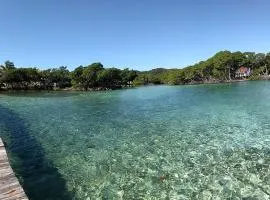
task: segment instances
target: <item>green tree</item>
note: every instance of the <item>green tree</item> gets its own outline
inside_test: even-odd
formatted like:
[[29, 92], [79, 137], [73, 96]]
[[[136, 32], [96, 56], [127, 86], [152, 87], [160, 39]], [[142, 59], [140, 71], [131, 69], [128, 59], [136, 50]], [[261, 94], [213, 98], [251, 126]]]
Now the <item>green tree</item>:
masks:
[[257, 68], [261, 67], [265, 65], [265, 56], [267, 56], [263, 53], [258, 53], [255, 55], [255, 59], [256, 67]]
[[40, 81], [43, 89], [52, 89], [53, 87], [53, 79], [51, 75], [51, 71], [52, 71], [51, 69], [47, 69], [40, 72], [41, 79]]
[[50, 69], [44, 70], [40, 72], [40, 80], [41, 84], [44, 89], [51, 89], [55, 86], [61, 88], [70, 87], [71, 85], [71, 76], [69, 70], [64, 66], [60, 66], [62, 67]]
[[269, 75], [270, 67], [270, 53], [267, 53], [265, 57], [265, 63], [264, 61], [265, 65], [265, 70], [267, 75]]
[[83, 88], [86, 90], [88, 90], [88, 88], [94, 88], [98, 87], [98, 80], [97, 82], [98, 73], [104, 69], [102, 64], [100, 63], [94, 63], [88, 66], [83, 69], [82, 77], [83, 83]]
[[132, 70], [130, 70], [127, 68], [123, 70], [122, 70], [121, 74], [122, 80], [122, 84], [126, 86], [131, 85], [131, 84], [135, 79], [138, 76], [136, 71]]
[[80, 66], [76, 68], [75, 69], [71, 74], [72, 81], [72, 85], [77, 88], [79, 88], [83, 87], [83, 82], [84, 82], [82, 74], [83, 74], [84, 68], [83, 66]]
[[255, 52], [245, 52], [243, 53], [246, 59], [246, 66], [251, 68], [253, 70], [256, 66], [256, 56]]
[[35, 68], [14, 68], [6, 71], [5, 74], [4, 82], [6, 83], [8, 87], [10, 87], [14, 89], [22, 89], [37, 88], [39, 84], [40, 76], [40, 75], [37, 69]]
[[15, 67], [14, 63], [8, 60], [4, 62], [6, 63], [3, 65], [1, 65], [2, 69], [4, 70], [8, 70], [15, 69]]
[[50, 72], [50, 79], [57, 87], [61, 88], [70, 87], [71, 85], [71, 79], [69, 70], [64, 66], [62, 66], [58, 68], [53, 68]]
[[213, 58], [213, 64], [215, 69], [214, 72], [214, 76], [219, 79], [222, 80], [229, 80], [231, 79], [231, 75], [230, 71], [232, 66], [232, 59], [231, 52], [229, 51], [220, 51], [222, 52], [218, 52]]
[[100, 72], [98, 75], [98, 80], [99, 86], [104, 87], [102, 88], [107, 88], [111, 89], [120, 88], [122, 83], [121, 70], [116, 68], [108, 68], [110, 69], [105, 69], [101, 71]]

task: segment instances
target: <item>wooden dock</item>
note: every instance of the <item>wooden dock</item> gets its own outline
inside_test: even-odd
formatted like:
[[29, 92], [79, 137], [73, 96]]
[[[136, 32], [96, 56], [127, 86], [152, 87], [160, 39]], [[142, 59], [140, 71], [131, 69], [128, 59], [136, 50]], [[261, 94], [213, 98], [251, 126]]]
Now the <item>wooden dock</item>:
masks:
[[16, 177], [9, 163], [5, 147], [0, 137], [0, 199], [3, 200], [28, 200], [28, 199], [24, 191]]

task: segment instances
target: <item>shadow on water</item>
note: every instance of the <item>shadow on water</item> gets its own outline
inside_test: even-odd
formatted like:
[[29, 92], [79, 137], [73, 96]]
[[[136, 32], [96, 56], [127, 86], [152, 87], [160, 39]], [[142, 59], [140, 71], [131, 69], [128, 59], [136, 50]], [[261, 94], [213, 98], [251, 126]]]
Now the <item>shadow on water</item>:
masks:
[[[8, 152], [12, 154], [12, 158], [15, 158], [16, 161], [11, 163], [14, 170], [18, 176], [19, 180], [23, 187], [29, 199], [45, 200], [66, 200], [73, 199], [73, 195], [67, 191], [65, 181], [58, 171], [49, 160], [45, 158], [44, 152], [40, 144], [29, 134], [24, 122], [18, 115], [9, 109], [4, 107], [0, 105], [0, 119], [3, 124], [9, 135], [2, 135], [3, 139], [7, 144], [6, 145]], [[15, 159], [11, 159], [12, 161]]]

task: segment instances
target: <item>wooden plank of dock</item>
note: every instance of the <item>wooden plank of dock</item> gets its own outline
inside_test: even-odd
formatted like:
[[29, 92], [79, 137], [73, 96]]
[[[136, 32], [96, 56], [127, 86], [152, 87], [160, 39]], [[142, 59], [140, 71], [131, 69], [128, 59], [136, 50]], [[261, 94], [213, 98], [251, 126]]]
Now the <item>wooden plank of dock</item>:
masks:
[[9, 163], [5, 147], [0, 137], [0, 199], [3, 200], [28, 200], [27, 196], [26, 196], [24, 191], [16, 177]]

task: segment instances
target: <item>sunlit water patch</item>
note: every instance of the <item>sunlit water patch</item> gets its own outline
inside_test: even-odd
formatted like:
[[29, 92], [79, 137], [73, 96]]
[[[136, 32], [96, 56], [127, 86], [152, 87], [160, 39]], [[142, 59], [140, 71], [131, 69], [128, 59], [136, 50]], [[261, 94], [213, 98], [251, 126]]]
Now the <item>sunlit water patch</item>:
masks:
[[105, 92], [76, 92], [26, 93], [18, 95], [3, 93], [0, 97], [0, 132], [7, 145], [12, 164], [28, 194], [33, 199], [170, 199], [270, 199], [270, 82], [244, 82], [246, 83], [212, 85], [143, 87], [134, 89]]

